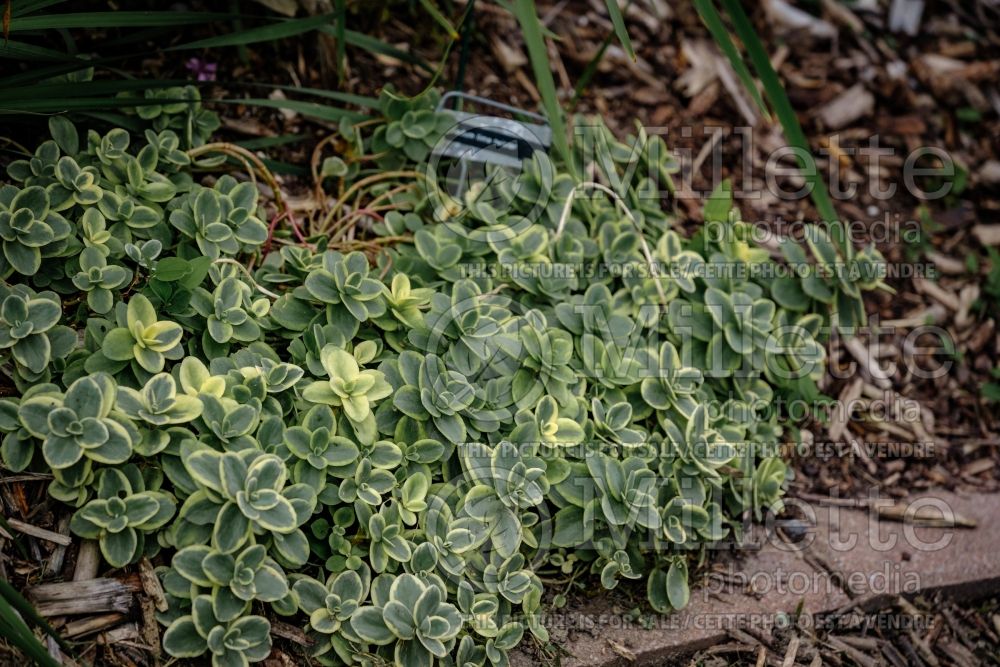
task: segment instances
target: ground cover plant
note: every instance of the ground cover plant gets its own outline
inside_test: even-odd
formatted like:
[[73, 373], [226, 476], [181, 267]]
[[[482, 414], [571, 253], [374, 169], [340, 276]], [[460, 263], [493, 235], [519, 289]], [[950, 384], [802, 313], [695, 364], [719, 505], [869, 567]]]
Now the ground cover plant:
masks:
[[724, 232], [686, 238], [661, 206], [657, 187], [668, 187], [674, 164], [659, 138], [642, 136], [638, 157], [598, 122], [581, 118], [570, 158], [586, 176], [573, 177], [563, 156], [537, 154], [519, 175], [476, 181], [456, 198], [424, 166], [452, 121], [431, 92], [411, 101], [383, 94], [375, 119], [343, 122], [319, 178], [340, 193], [338, 207], [313, 220], [295, 220], [279, 199], [271, 213], [256, 184], [269, 175], [251, 153], [210, 141], [212, 114], [193, 104], [168, 105], [140, 115], [146, 131], [82, 129], [58, 115], [32, 157], [12, 163], [0, 192], [0, 345], [3, 373], [17, 397], [0, 400], [3, 466], [53, 474], [49, 495], [74, 508], [71, 531], [96, 542], [107, 565], [122, 569], [148, 556], [157, 566], [170, 606], [160, 616], [166, 653], [228, 666], [260, 661], [271, 651], [271, 619], [301, 624], [312, 638], [315, 660], [334, 665], [378, 657], [404, 665], [501, 665], [527, 632], [544, 642], [545, 573], [583, 573], [612, 589], [623, 579], [646, 579], [649, 603], [661, 613], [686, 605], [690, 573], [712, 544], [738, 534], [745, 519], [778, 508], [788, 470], [777, 453], [783, 427], [778, 398], [815, 398], [824, 367], [823, 332], [838, 321], [840, 297], [880, 286], [880, 256], [869, 248], [845, 260], [822, 227], [811, 228], [803, 245], [789, 239], [780, 261], [753, 245], [723, 186], [706, 201], [705, 219]]

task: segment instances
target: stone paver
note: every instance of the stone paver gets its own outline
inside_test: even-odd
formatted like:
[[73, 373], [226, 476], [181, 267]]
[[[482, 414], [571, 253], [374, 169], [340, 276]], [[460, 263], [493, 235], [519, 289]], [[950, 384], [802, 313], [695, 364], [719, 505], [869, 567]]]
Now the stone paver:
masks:
[[[810, 504], [803, 509], [816, 520], [794, 547], [774, 537], [748, 556], [723, 567], [729, 587], [718, 578], [693, 591], [686, 609], [658, 619], [652, 630], [619, 617], [603, 599], [590, 604], [583, 610], [551, 617], [547, 622], [592, 630], [574, 631], [562, 647], [572, 655], [561, 658], [562, 667], [662, 664], [665, 659], [684, 655], [727, 640], [729, 626], [766, 633], [802, 602], [805, 613], [813, 615], [840, 609], [852, 603], [895, 599], [896, 595], [938, 590], [966, 598], [990, 595], [1000, 590], [1000, 494], [974, 495], [938, 491], [917, 495], [907, 501], [924, 513], [951, 512], [977, 522], [974, 529], [917, 526], [878, 518], [866, 510]], [[513, 667], [528, 667], [537, 661], [522, 650], [511, 655]]]

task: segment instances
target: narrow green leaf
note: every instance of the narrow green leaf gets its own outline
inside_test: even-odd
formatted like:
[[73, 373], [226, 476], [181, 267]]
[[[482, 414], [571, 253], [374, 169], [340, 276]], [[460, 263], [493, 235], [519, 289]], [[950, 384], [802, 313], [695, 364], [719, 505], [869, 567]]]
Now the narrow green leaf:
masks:
[[334, 26], [334, 31], [336, 50], [336, 70], [339, 82], [343, 83], [346, 66], [346, 0], [335, 0], [335, 10], [336, 18]]
[[322, 26], [330, 24], [336, 17], [335, 12], [313, 17], [277, 21], [269, 25], [261, 26], [219, 36], [186, 43], [164, 49], [166, 51], [235, 46], [239, 46], [268, 41], [272, 41], [294, 36], [317, 29]]
[[192, 25], [231, 19], [233, 14], [212, 12], [158, 11], [108, 11], [104, 12], [60, 13], [18, 17], [11, 21], [10, 32], [37, 30], [84, 28], [123, 28]]
[[832, 204], [823, 176], [818, 170], [810, 169], [806, 159], [810, 154], [810, 147], [783, 86], [770, 62], [768, 55], [738, 0], [721, 0], [730, 16], [736, 33], [743, 43], [779, 120], [790, 144], [798, 149], [796, 157], [804, 172], [804, 176], [812, 187], [811, 196], [821, 218], [832, 223], [835, 239], [845, 259], [849, 259], [854, 255], [843, 226]]
[[605, 0], [615, 33], [629, 57], [634, 61], [636, 60], [636, 55], [629, 36], [624, 20], [622, 12], [618, 4], [617, 0]]
[[610, 45], [614, 37], [614, 33], [608, 33], [603, 41], [601, 45], [587, 64], [577, 81], [574, 87], [574, 94], [569, 106], [571, 111], [576, 107], [583, 93], [595, 75], [607, 49]]
[[55, 5], [64, 4], [68, 0], [20, 0], [14, 4], [12, 11], [12, 16], [21, 16], [33, 13]]
[[7, 639], [36, 663], [45, 667], [58, 667], [59, 663], [52, 658], [45, 647], [15, 613], [9, 604], [4, 600], [0, 599], [0, 635]]
[[740, 54], [722, 20], [714, 4], [714, 0], [694, 0], [695, 7], [716, 43], [727, 58], [744, 87], [758, 108], [766, 119], [770, 120], [770, 113], [746, 64]]
[[4, 42], [0, 42], [0, 58], [31, 61], [63, 62], [72, 59], [73, 57], [59, 51], [26, 43], [13, 40]]
[[278, 109], [288, 109], [299, 113], [326, 121], [337, 122], [344, 118], [352, 120], [361, 120], [367, 117], [365, 114], [331, 106], [310, 102], [295, 100], [274, 100], [263, 98], [247, 98], [245, 99], [229, 99], [213, 100], [216, 102], [228, 104], [245, 104]]
[[[420, 57], [366, 34], [351, 30], [345, 28], [343, 37], [346, 44], [360, 48], [372, 53], [388, 56], [414, 65], [428, 72], [433, 72], [434, 68]], [[337, 36], [337, 27], [328, 25], [319, 27], [320, 32]]]
[[24, 597], [5, 580], [0, 579], [0, 597], [20, 613], [22, 617], [26, 618], [55, 639], [61, 648], [71, 655], [76, 654], [73, 649], [51, 626]]
[[460, 37], [454, 26], [448, 18], [444, 16], [434, 3], [433, 0], [419, 0], [420, 3], [436, 22], [444, 28], [448, 32], [449, 36], [452, 40], [456, 40]]
[[566, 163], [569, 170], [575, 179], [579, 177], [568, 140], [566, 126], [558, 99], [556, 88], [552, 73], [542, 32], [542, 27], [536, 11], [534, 0], [514, 0], [512, 9], [522, 29], [523, 35], [539, 92], [542, 98], [542, 104], [553, 134], [553, 142]]

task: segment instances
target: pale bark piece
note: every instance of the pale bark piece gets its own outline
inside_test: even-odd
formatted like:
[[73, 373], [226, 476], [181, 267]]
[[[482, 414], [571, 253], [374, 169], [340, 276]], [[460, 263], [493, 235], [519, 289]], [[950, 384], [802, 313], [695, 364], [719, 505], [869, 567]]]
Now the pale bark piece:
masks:
[[112, 612], [127, 613], [133, 604], [135, 593], [142, 590], [142, 585], [137, 576], [124, 580], [105, 578], [66, 582], [43, 584], [25, 590], [27, 596], [35, 605], [39, 613], [44, 616], [76, 615]]
[[93, 579], [97, 576], [100, 560], [100, 555], [97, 542], [93, 540], [84, 540], [80, 545], [77, 556], [76, 564], [73, 576], [73, 581], [81, 581]]
[[875, 100], [871, 92], [867, 90], [863, 83], [858, 83], [844, 91], [821, 108], [816, 114], [827, 128], [834, 129], [840, 129], [849, 125], [859, 119], [872, 113], [874, 108]]
[[54, 543], [63, 546], [69, 546], [72, 542], [72, 537], [35, 526], [13, 518], [8, 518], [7, 523], [15, 530], [24, 534]]
[[994, 224], [993, 225], [979, 224], [972, 227], [972, 235], [982, 244], [988, 246], [993, 246], [1000, 245], [1000, 225]]

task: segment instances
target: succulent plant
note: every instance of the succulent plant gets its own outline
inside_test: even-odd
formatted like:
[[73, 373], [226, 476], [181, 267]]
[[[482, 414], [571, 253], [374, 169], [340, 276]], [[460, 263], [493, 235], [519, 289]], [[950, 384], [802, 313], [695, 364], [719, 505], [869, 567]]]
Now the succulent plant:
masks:
[[292, 485], [286, 488], [287, 473], [283, 461], [276, 456], [252, 450], [222, 453], [205, 448], [190, 454], [184, 462], [185, 469], [204, 489], [190, 495], [182, 507], [181, 516], [193, 522], [213, 526], [211, 546], [223, 553], [233, 553], [250, 540], [253, 534], [288, 534], [294, 532], [310, 514], [316, 502], [315, 494], [307, 485]]
[[392, 655], [397, 664], [409, 667], [431, 664], [434, 657], [444, 658], [452, 648], [463, 624], [459, 609], [445, 601], [446, 591], [434, 583], [425, 583], [413, 575], [401, 574], [393, 579], [388, 587], [379, 585], [380, 596], [375, 597], [373, 588], [373, 605], [359, 607], [351, 617], [351, 628], [364, 642], [380, 646], [395, 644]]
[[327, 468], [346, 466], [358, 460], [359, 448], [348, 438], [336, 435], [337, 428], [335, 415], [329, 407], [324, 405], [315, 405], [304, 416], [301, 424], [285, 429], [283, 439], [284, 444], [292, 455], [299, 460], [292, 465], [293, 476], [297, 481], [309, 483], [319, 493], [326, 486]]
[[311, 383], [303, 388], [302, 394], [305, 399], [313, 403], [340, 407], [362, 437], [369, 442], [373, 439], [376, 431], [373, 410], [374, 403], [392, 394], [392, 389], [381, 371], [370, 369], [360, 369], [358, 357], [332, 345], [324, 346], [320, 354], [320, 361], [329, 378]]
[[592, 157], [579, 142], [571, 150], [621, 197], [582, 196], [562, 157], [537, 151], [516, 177], [496, 172], [445, 198], [431, 175], [402, 183], [456, 120], [433, 93], [407, 100], [383, 93], [377, 123], [339, 123], [339, 156], [325, 160], [320, 183], [355, 188], [362, 206], [338, 202], [329, 221], [308, 233], [282, 209], [268, 229], [257, 184], [227, 175], [195, 181], [225, 161], [220, 144], [199, 149], [219, 122], [192, 86], [145, 94], [130, 118], [140, 131], [79, 132], [62, 114], [49, 119], [52, 139], [7, 167], [14, 184], [0, 187], [0, 370], [14, 387], [0, 402], [0, 457], [8, 470], [49, 473], [48, 495], [73, 508], [72, 531], [99, 542], [105, 562], [114, 568], [155, 557], [169, 608], [158, 612], [168, 655], [226, 667], [264, 660], [271, 651], [271, 617], [304, 627], [320, 664], [487, 665], [502, 667], [526, 630], [542, 643], [551, 640], [542, 622], [550, 603], [545, 584], [551, 575], [615, 588], [622, 579], [646, 580], [649, 603], [663, 613], [688, 603], [690, 563], [710, 544], [740, 530], [742, 518], [779, 510], [789, 472], [778, 447], [798, 434], [773, 407], [777, 399], [820, 401], [826, 324], [848, 330], [863, 321], [862, 292], [882, 288], [883, 258], [871, 247], [845, 257], [821, 228], [806, 225], [805, 242], [785, 241], [781, 260], [753, 243], [752, 226], [739, 220], [728, 185], [717, 187], [705, 205], [706, 231], [687, 239], [661, 205], [656, 186], [679, 168], [660, 140], [639, 132], [638, 152], [598, 123], [580, 129], [579, 140], [596, 142]]
[[135, 420], [143, 421], [156, 426], [189, 422], [201, 415], [202, 404], [199, 399], [183, 394], [178, 395], [175, 380], [169, 373], [159, 373], [148, 380], [140, 392], [128, 387], [118, 387], [117, 406], [120, 411]]
[[[53, 339], [59, 331], [57, 324], [62, 314], [61, 305], [56, 295], [52, 294], [33, 295], [20, 292], [10, 292], [0, 303], [0, 350], [8, 351], [15, 362], [34, 374], [42, 373], [50, 363], [54, 351]], [[64, 355], [69, 350], [61, 350]]]
[[250, 286], [235, 277], [222, 280], [211, 294], [199, 288], [193, 301], [194, 308], [206, 319], [208, 335], [217, 343], [224, 344], [232, 341], [253, 342], [261, 337], [261, 328], [257, 321], [266, 315], [270, 307], [270, 302], [265, 298], [253, 299], [253, 292]]
[[162, 528], [174, 515], [177, 503], [171, 495], [158, 491], [150, 491], [134, 488], [127, 476], [121, 472], [113, 469], [102, 469], [98, 477], [96, 498], [88, 502], [73, 515], [70, 524], [71, 531], [82, 537], [97, 540], [100, 550], [106, 561], [114, 567], [123, 567], [137, 559], [143, 553], [144, 535]]
[[18, 412], [22, 425], [35, 437], [43, 440], [42, 450], [46, 463], [54, 469], [69, 468], [85, 457], [99, 463], [118, 464], [127, 461], [138, 438], [137, 429], [128, 420], [113, 414], [116, 395], [116, 385], [110, 375], [100, 373], [77, 379], [64, 394], [56, 392], [35, 395], [21, 402]]
[[363, 322], [371, 318], [377, 318], [385, 313], [384, 285], [377, 280], [369, 277], [369, 263], [362, 253], [354, 252], [345, 256], [336, 251], [328, 251], [322, 255], [322, 266], [310, 272], [304, 282], [304, 288], [310, 297], [323, 303], [340, 307], [356, 319]]
[[208, 652], [211, 656], [212, 667], [229, 667], [263, 660], [271, 651], [270, 623], [266, 618], [254, 615], [247, 615], [228, 622], [220, 620], [215, 616], [211, 595], [199, 595], [192, 601], [191, 614], [182, 616], [170, 624], [163, 636], [163, 646], [167, 653], [177, 658], [197, 658]]
[[79, 289], [87, 293], [87, 302], [91, 310], [99, 314], [108, 313], [114, 306], [114, 291], [128, 283], [132, 277], [131, 271], [120, 266], [108, 264], [104, 253], [95, 245], [84, 249], [80, 256], [80, 272], [73, 276], [73, 284]]
[[267, 548], [262, 543], [245, 546], [238, 554], [223, 553], [204, 545], [189, 546], [177, 551], [172, 560], [172, 568], [194, 586], [210, 590], [214, 616], [221, 621], [231, 621], [240, 617], [250, 601], [279, 602], [289, 593], [289, 583], [280, 565], [267, 555]]
[[57, 255], [66, 247], [65, 240], [71, 235], [71, 228], [68, 222], [50, 206], [49, 196], [45, 189], [36, 185], [19, 190], [13, 186], [5, 185], [0, 188], [0, 238], [2, 242], [4, 262], [0, 263], [0, 270], [6, 276], [14, 272], [26, 276], [33, 276], [40, 270], [42, 258]]
[[111, 330], [105, 336], [102, 346], [102, 352], [109, 359], [116, 361], [126, 361], [134, 359], [142, 368], [151, 373], [157, 373], [163, 370], [166, 354], [175, 354], [180, 350], [179, 345], [184, 332], [179, 325], [171, 321], [159, 320], [156, 312], [149, 300], [141, 294], [136, 294], [129, 300], [124, 325]]
[[237, 183], [231, 176], [224, 176], [218, 180], [213, 188], [200, 188], [191, 192], [170, 212], [169, 219], [171, 224], [194, 243], [199, 251], [212, 259], [235, 255], [245, 248], [255, 248], [267, 239], [267, 226], [256, 216], [257, 200], [257, 191], [251, 182]]

